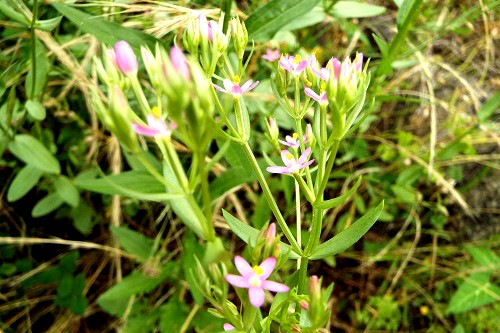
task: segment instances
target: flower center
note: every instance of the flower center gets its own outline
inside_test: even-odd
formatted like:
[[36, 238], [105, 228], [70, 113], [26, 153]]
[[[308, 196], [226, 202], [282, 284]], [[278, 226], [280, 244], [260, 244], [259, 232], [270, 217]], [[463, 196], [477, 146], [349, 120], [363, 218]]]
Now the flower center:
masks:
[[260, 287], [262, 282], [260, 278], [257, 274], [255, 274], [251, 277], [250, 277], [248, 281], [250, 285], [256, 287]]
[[236, 75], [237, 76], [233, 76], [232, 82], [235, 84], [239, 84], [240, 80], [240, 77]]
[[299, 64], [301, 60], [301, 56], [299, 55], [298, 55], [294, 58], [293, 62], [296, 64]]
[[152, 115], [156, 118], [161, 118], [161, 114], [159, 108], [156, 106], [154, 106], [151, 110]]
[[321, 83], [320, 88], [320, 93], [322, 93], [326, 91], [326, 83], [322, 82], [324, 83]]
[[290, 153], [288, 153], [284, 156], [289, 160], [294, 160], [294, 156]]
[[257, 276], [260, 276], [264, 274], [264, 270], [259, 266], [257, 266], [257, 265], [253, 267], [253, 270]]
[[298, 137], [298, 134], [297, 133], [293, 133], [292, 137], [293, 139], [293, 140], [297, 141]]

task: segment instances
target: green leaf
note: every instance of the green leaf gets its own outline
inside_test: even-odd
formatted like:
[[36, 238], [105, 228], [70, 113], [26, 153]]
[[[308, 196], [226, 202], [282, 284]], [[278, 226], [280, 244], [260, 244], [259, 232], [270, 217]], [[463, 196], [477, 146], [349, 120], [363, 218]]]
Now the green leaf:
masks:
[[456, 314], [465, 312], [494, 302], [500, 298], [500, 287], [489, 282], [490, 278], [492, 274], [485, 272], [478, 272], [470, 275], [468, 280], [462, 282], [455, 293], [450, 300], [446, 312], [449, 314]]
[[30, 165], [26, 165], [25, 167], [21, 168], [9, 187], [7, 194], [7, 199], [10, 203], [18, 200], [28, 193], [38, 182], [43, 174], [43, 171]]
[[7, 145], [12, 154], [27, 164], [37, 168], [48, 173], [59, 174], [61, 171], [59, 163], [56, 158], [52, 155], [42, 143], [31, 135], [23, 134], [14, 136], [16, 138]]
[[404, 0], [398, 11], [397, 18], [397, 25], [399, 30], [402, 26], [408, 23], [409, 20], [412, 20], [412, 11], [418, 9], [418, 8], [422, 2], [421, 0]]
[[161, 306], [160, 311], [160, 331], [164, 333], [171, 332], [179, 332], [189, 313], [189, 309], [184, 302], [180, 301], [176, 297], [171, 297], [167, 303]]
[[227, 192], [235, 187], [239, 186], [239, 185], [255, 181], [257, 179], [256, 175], [252, 171], [249, 175], [246, 169], [242, 167], [232, 167], [220, 175], [213, 181], [210, 184], [209, 188], [211, 196], [212, 197], [216, 198]]
[[[248, 244], [255, 246], [259, 235], [260, 231], [244, 223], [233, 216], [230, 213], [223, 209], [223, 216], [231, 229], [238, 237]], [[291, 249], [289, 245], [282, 242], [279, 243], [284, 253], [290, 252], [290, 259], [297, 259], [299, 256]]]
[[35, 28], [40, 30], [49, 32], [58, 27], [60, 22], [61, 22], [62, 16], [60, 16], [53, 18], [44, 20], [40, 20], [36, 21], [35, 26]]
[[38, 202], [33, 208], [32, 212], [32, 216], [36, 218], [37, 217], [45, 216], [61, 206], [63, 203], [62, 199], [55, 193], [50, 193], [45, 197]]
[[480, 108], [478, 114], [478, 119], [480, 124], [482, 124], [486, 122], [493, 113], [497, 112], [500, 108], [500, 93], [497, 92], [497, 93], [484, 103]]
[[51, 4], [54, 8], [71, 21], [84, 32], [91, 34], [104, 44], [112, 45], [121, 40], [125, 40], [138, 52], [141, 46], [147, 46], [151, 49], [154, 49], [157, 42], [158, 42], [153, 36], [136, 30], [124, 28], [118, 23], [105, 20], [98, 16], [91, 15], [62, 3], [58, 2], [52, 2]]
[[190, 271], [197, 272], [196, 258], [194, 257], [201, 258], [203, 255], [203, 249], [196, 238], [195, 238], [193, 233], [189, 232], [185, 234], [183, 242], [183, 248], [182, 265], [186, 278], [189, 285], [191, 294], [194, 299], [196, 304], [200, 306], [203, 304], [204, 299], [203, 295], [197, 286], [198, 280], [198, 275], [189, 274]]
[[257, 41], [265, 40], [272, 36], [290, 22], [312, 10], [319, 2], [319, 0], [311, 0], [307, 1], [299, 0], [272, 0], [256, 10], [253, 14], [249, 16], [245, 23], [246, 25], [250, 40], [253, 39]]
[[347, 249], [359, 240], [372, 226], [376, 222], [384, 207], [384, 202], [382, 201], [377, 207], [369, 211], [355, 222], [352, 225], [324, 243], [320, 244], [310, 258], [312, 260], [320, 259], [337, 254]]
[[146, 275], [142, 271], [138, 270], [133, 271], [131, 274], [125, 277], [119, 282], [110, 288], [100, 296], [97, 302], [100, 306], [102, 301], [115, 301], [133, 296], [142, 293], [150, 292], [162, 283], [169, 275], [172, 268], [171, 263], [164, 266], [157, 277]]
[[11, 19], [26, 26], [28, 26], [30, 23], [27, 18], [12, 7], [10, 5], [7, 1], [8, 0], [0, 0], [0, 12], [1, 12], [6, 16]]
[[339, 18], [358, 18], [371, 17], [383, 14], [387, 9], [384, 7], [356, 1], [338, 1], [334, 4], [332, 15]]
[[32, 63], [33, 59], [30, 58], [29, 64], [30, 64], [28, 73], [25, 82], [25, 87], [27, 95], [30, 100], [36, 99], [41, 93], [46, 83], [48, 77], [49, 67], [49, 63], [46, 50], [42, 43], [37, 39], [35, 43], [35, 51], [36, 55], [35, 59], [36, 65], [34, 67]]
[[[123, 172], [117, 175], [107, 176], [97, 179], [77, 178], [75, 184], [77, 186], [82, 189], [109, 195], [119, 195], [127, 197], [134, 198], [141, 200], [156, 201], [162, 202], [173, 199], [177, 199], [182, 196], [179, 194], [175, 194], [165, 193], [165, 186], [147, 172], [141, 171], [129, 171], [127, 172]], [[137, 191], [138, 188], [142, 191]]]
[[336, 198], [324, 201], [317, 205], [317, 207], [323, 209], [327, 209], [334, 208], [342, 204], [347, 201], [350, 196], [356, 191], [361, 183], [361, 176], [360, 176], [355, 184], [349, 191], [342, 195]]
[[324, 21], [326, 17], [324, 10], [322, 7], [319, 6], [314, 8], [310, 11], [299, 17], [291, 21], [279, 30], [286, 31], [291, 31], [305, 28], [310, 26], [315, 25]]
[[117, 240], [120, 245], [125, 251], [129, 253], [137, 256], [143, 259], [148, 259], [151, 255], [152, 250], [154, 242], [153, 240], [146, 237], [142, 234], [138, 232], [132, 230], [124, 226], [116, 227], [118, 226], [111, 226], [111, 231], [113, 235]]
[[73, 219], [73, 225], [78, 231], [84, 235], [90, 234], [95, 223], [93, 220], [93, 216], [94, 212], [90, 206], [86, 203], [81, 200], [79, 205], [71, 210], [70, 214]]
[[31, 117], [32, 117], [37, 120], [44, 120], [46, 116], [46, 112], [45, 108], [39, 101], [35, 100], [28, 100], [25, 105], [27, 110]]
[[387, 57], [389, 49], [389, 48], [386, 41], [382, 38], [373, 33], [372, 36], [377, 44], [381, 53], [381, 54], [383, 57]]
[[466, 248], [473, 258], [475, 262], [479, 265], [483, 267], [489, 267], [493, 269], [498, 269], [500, 264], [500, 259], [494, 252], [489, 249], [483, 247], [477, 246], [467, 246]]
[[62, 200], [68, 204], [73, 207], [78, 207], [80, 200], [80, 195], [76, 187], [66, 176], [60, 176], [55, 179], [54, 184], [56, 192]]

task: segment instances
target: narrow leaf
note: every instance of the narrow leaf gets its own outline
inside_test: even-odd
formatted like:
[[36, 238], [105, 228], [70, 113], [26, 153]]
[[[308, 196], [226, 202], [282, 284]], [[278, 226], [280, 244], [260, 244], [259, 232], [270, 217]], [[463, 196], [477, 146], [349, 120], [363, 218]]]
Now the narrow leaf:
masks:
[[43, 174], [43, 171], [30, 165], [27, 165], [21, 169], [13, 180], [8, 190], [7, 195], [7, 201], [11, 202], [15, 201], [21, 198], [29, 192], [38, 182]]
[[39, 140], [30, 135], [24, 134], [16, 135], [14, 140], [9, 143], [8, 148], [16, 157], [28, 164], [39, 169], [39, 170], [54, 174], [59, 174], [61, 170], [59, 163], [56, 159]]
[[[248, 244], [255, 246], [259, 235], [260, 231], [244, 223], [233, 216], [230, 213], [223, 209], [223, 216], [231, 229], [238, 237]], [[297, 259], [299, 256], [291, 249], [289, 245], [282, 242], [279, 243], [284, 253], [290, 252], [290, 259]]]
[[312, 10], [319, 2], [319, 0], [311, 0], [307, 1], [299, 0], [272, 0], [256, 10], [253, 14], [249, 16], [245, 23], [247, 28], [250, 40], [253, 39], [257, 40], [261, 39], [265, 39], [269, 36], [271, 37], [288, 23]]
[[352, 224], [352, 225], [324, 243], [318, 246], [316, 250], [309, 259], [313, 260], [320, 259], [337, 254], [347, 249], [359, 240], [372, 226], [376, 222], [384, 207], [384, 202], [382, 201], [377, 207], [371, 210]]
[[327, 209], [334, 208], [342, 204], [347, 201], [350, 196], [356, 191], [361, 183], [361, 178], [360, 176], [355, 184], [349, 191], [342, 195], [336, 198], [321, 202], [321, 203], [317, 205], [317, 207], [323, 209]]
[[388, 50], [389, 52], [388, 46], [386, 41], [377, 35], [373, 33], [372, 36], [377, 44], [381, 53], [382, 56], [385, 57], [388, 55]]
[[29, 61], [29, 68], [27, 76], [25, 82], [25, 88], [29, 99], [34, 99], [38, 97], [41, 93], [47, 81], [49, 69], [49, 61], [47, 56], [47, 52], [44, 46], [40, 41], [36, 40], [35, 44], [35, 48], [36, 56], [35, 58], [36, 66], [33, 65], [31, 57]]
[[54, 8], [71, 21], [79, 28], [86, 33], [92, 34], [100, 41], [105, 44], [112, 45], [121, 40], [125, 40], [138, 52], [141, 46], [147, 45], [153, 50], [157, 42], [157, 41], [153, 36], [136, 30], [124, 28], [119, 24], [115, 22], [107, 21], [95, 15], [91, 15], [62, 3], [58, 2], [52, 2], [51, 4]]
[[40, 30], [49, 32], [58, 27], [60, 23], [63, 16], [59, 16], [54, 18], [43, 20], [38, 20], [35, 24], [35, 28]]
[[371, 17], [375, 16], [380, 15], [386, 12], [386, 8], [384, 7], [366, 3], [354, 1], [337, 1], [334, 6], [332, 15], [339, 18], [358, 18]]
[[481, 124], [482, 124], [488, 120], [490, 116], [496, 112], [500, 109], [500, 93], [497, 92], [494, 96], [493, 96], [480, 107], [478, 115], [478, 119], [480, 123]]

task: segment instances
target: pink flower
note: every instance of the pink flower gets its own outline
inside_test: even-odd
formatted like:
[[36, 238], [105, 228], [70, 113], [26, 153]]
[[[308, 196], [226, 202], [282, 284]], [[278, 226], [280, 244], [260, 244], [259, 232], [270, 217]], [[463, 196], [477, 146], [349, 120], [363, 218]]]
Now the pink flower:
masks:
[[319, 95], [311, 89], [308, 87], [307, 86], [304, 90], [306, 95], [315, 100], [321, 104], [327, 104], [328, 102], [327, 96], [325, 91], [322, 91]]
[[[218, 90], [222, 92], [231, 94], [234, 97], [238, 97], [251, 90], [256, 86], [258, 85], [259, 81], [256, 81], [256, 82], [252, 84], [253, 80], [249, 80], [240, 87], [238, 84], [232, 82], [228, 79], [224, 79], [223, 82], [224, 88], [221, 87], [215, 84], [212, 85]], [[239, 81], [237, 77], [236, 77], [234, 81], [237, 82]]]
[[131, 47], [127, 42], [122, 40], [116, 43], [114, 47], [116, 63], [119, 69], [125, 74], [132, 74], [137, 72], [138, 66], [136, 57]]
[[301, 58], [298, 54], [296, 57], [290, 56], [281, 56], [281, 58], [278, 63], [282, 67], [294, 75], [298, 75], [306, 68], [308, 64], [308, 60], [301, 60]]
[[228, 331], [236, 329], [235, 328], [234, 326], [228, 323], [226, 323], [223, 325], [224, 331]]
[[312, 67], [311, 66], [311, 70], [321, 79], [325, 81], [329, 81], [328, 80], [330, 76], [330, 70], [326, 67], [320, 69], [319, 71]]
[[160, 137], [167, 137], [171, 135], [171, 131], [175, 129], [177, 125], [174, 121], [167, 125], [163, 119], [152, 114], [149, 114], [147, 117], [148, 126], [138, 125], [140, 124], [134, 123], [132, 124], [132, 128], [137, 134], [153, 137], [159, 136]]
[[[285, 137], [286, 141], [281, 140], [277, 140], [282, 144], [293, 148], [298, 148], [300, 145], [300, 140], [298, 139], [298, 135], [299, 134], [295, 133], [291, 136], [288, 135]], [[304, 144], [305, 143], [309, 141], [306, 139], [306, 135], [303, 135]]]
[[263, 305], [264, 301], [264, 290], [267, 290], [275, 292], [287, 292], [290, 288], [283, 284], [277, 282], [266, 280], [270, 275], [276, 266], [276, 260], [274, 257], [270, 257], [263, 261], [259, 266], [255, 266], [252, 268], [246, 260], [240, 256], [235, 256], [235, 265], [241, 276], [229, 274], [226, 275], [226, 281], [236, 287], [249, 289], [248, 294], [249, 294], [250, 302], [254, 307], [259, 307]]
[[262, 58], [270, 62], [274, 62], [276, 60], [280, 59], [280, 53], [278, 49], [274, 51], [267, 47], [266, 54], [262, 56]]
[[183, 76], [185, 80], [189, 80], [190, 76], [190, 72], [188, 64], [184, 54], [181, 49], [175, 46], [174, 45], [171, 49], [170, 54], [170, 58], [173, 66], [175, 70]]
[[308, 157], [311, 152], [311, 147], [309, 147], [301, 155], [298, 160], [295, 159], [293, 154], [292, 154], [287, 150], [283, 150], [281, 154], [283, 162], [284, 162], [285, 166], [271, 166], [266, 168], [267, 171], [273, 173], [288, 174], [297, 173], [301, 169], [306, 167], [312, 164], [314, 160], [307, 161]]

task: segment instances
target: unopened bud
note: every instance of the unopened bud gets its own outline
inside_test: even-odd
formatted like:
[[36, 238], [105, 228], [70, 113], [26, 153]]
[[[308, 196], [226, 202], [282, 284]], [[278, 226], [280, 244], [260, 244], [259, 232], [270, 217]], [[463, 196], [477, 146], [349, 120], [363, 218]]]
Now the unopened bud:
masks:
[[131, 47], [127, 42], [122, 40], [115, 44], [114, 49], [116, 56], [116, 64], [119, 69], [126, 75], [136, 75], [138, 67], [137, 59]]
[[292, 324], [292, 332], [301, 332], [301, 329], [299, 325], [297, 324]]
[[303, 300], [302, 299], [299, 303], [301, 308], [305, 310], [309, 310], [309, 305], [307, 301]]
[[245, 51], [245, 49], [248, 43], [248, 33], [245, 24], [241, 22], [239, 18], [233, 18], [231, 21], [231, 31], [234, 43], [234, 47], [237, 55], [239, 59], [242, 59]]
[[171, 49], [170, 54], [170, 58], [173, 66], [176, 71], [183, 76], [185, 80], [189, 80], [190, 78], [190, 73], [188, 64], [184, 54], [181, 49], [175, 46], [174, 45]]

